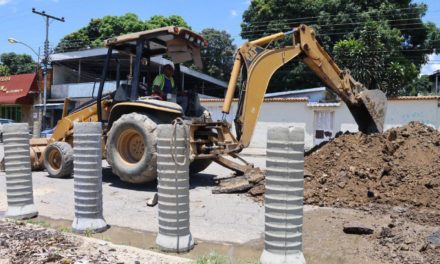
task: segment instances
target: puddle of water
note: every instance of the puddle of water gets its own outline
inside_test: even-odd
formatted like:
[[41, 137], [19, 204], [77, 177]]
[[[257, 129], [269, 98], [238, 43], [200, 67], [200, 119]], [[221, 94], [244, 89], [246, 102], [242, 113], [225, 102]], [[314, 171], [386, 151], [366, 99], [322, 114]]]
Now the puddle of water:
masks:
[[5, 211], [0, 211], [0, 219], [3, 219], [5, 215]]
[[[250, 241], [245, 244], [239, 244], [219, 242], [205, 241], [196, 239], [194, 249], [187, 253], [179, 254], [179, 256], [193, 259], [197, 259], [202, 256], [206, 256], [212, 253], [219, 255], [228, 257], [232, 263], [257, 263], [260, 257], [264, 247], [264, 242], [261, 240]], [[109, 229], [102, 233], [93, 234], [92, 237], [111, 242], [118, 245], [126, 245], [149, 250], [160, 252], [155, 243], [156, 237], [157, 234], [152, 232], [137, 230], [129, 228], [116, 226], [112, 226]], [[32, 221], [48, 224], [52, 228], [60, 230], [71, 230], [71, 221], [58, 219], [57, 220], [42, 216], [39, 216]]]

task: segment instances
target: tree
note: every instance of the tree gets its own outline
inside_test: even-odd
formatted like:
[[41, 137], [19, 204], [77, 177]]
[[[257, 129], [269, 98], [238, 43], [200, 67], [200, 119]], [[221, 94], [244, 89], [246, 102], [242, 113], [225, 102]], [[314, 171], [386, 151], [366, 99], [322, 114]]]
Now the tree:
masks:
[[429, 80], [428, 76], [421, 76], [414, 79], [408, 84], [400, 91], [400, 95], [407, 95], [416, 96], [420, 94], [425, 95], [431, 94], [432, 84]]
[[10, 75], [10, 71], [8, 67], [4, 65], [0, 65], [0, 76], [5, 76]]
[[86, 49], [89, 48], [102, 47], [105, 39], [129, 33], [146, 30], [172, 25], [185, 27], [189, 28], [189, 27], [182, 17], [173, 15], [168, 17], [160, 16], [154, 16], [147, 20], [142, 22], [136, 14], [128, 13], [121, 16], [105, 16], [102, 18], [92, 19], [88, 25], [78, 30], [67, 35], [61, 39], [55, 50], [58, 52], [62, 52]]
[[[368, 1], [334, 0], [330, 1], [314, 0], [301, 1], [279, 0], [254, 0], [244, 13], [241, 36], [247, 39], [253, 39], [281, 31], [288, 31], [301, 24], [307, 24], [314, 28], [322, 45], [331, 56], [335, 57], [338, 65], [342, 68], [346, 67], [350, 69], [353, 75], [360, 80], [370, 89], [379, 88], [391, 95], [398, 94], [400, 90], [418, 76], [422, 64], [426, 63], [428, 54], [434, 53], [434, 48], [439, 47], [440, 31], [433, 23], [423, 23], [422, 18], [427, 10], [427, 5], [414, 3], [410, 0], [374, 0]], [[320, 82], [312, 73], [297, 62], [293, 62], [283, 68], [271, 82], [270, 90], [283, 90], [287, 89], [311, 87]], [[300, 79], [292, 76], [290, 72], [300, 73], [304, 78]]]
[[35, 72], [36, 63], [35, 63], [30, 55], [24, 54], [17, 54], [12, 52], [10, 53], [4, 53], [0, 55], [0, 75], [11, 75], [27, 73]]
[[232, 70], [233, 61], [233, 57], [236, 47], [233, 43], [233, 40], [230, 35], [225, 31], [220, 31], [212, 28], [208, 28], [203, 30], [200, 34], [209, 42], [208, 47], [202, 50], [202, 60], [204, 67], [204, 72], [211, 76], [225, 81], [229, 80], [231, 70]]

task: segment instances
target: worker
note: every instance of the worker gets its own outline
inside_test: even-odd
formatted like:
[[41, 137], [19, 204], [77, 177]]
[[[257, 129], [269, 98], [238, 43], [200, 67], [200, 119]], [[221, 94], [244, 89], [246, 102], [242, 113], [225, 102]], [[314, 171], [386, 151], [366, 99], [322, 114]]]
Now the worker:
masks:
[[173, 92], [175, 95], [175, 83], [173, 78], [174, 70], [173, 66], [170, 64], [168, 64], [163, 67], [163, 70], [161, 74], [157, 75], [153, 82], [153, 94], [160, 96], [163, 100], [168, 101], [166, 100], [171, 101], [172, 100], [172, 96]]

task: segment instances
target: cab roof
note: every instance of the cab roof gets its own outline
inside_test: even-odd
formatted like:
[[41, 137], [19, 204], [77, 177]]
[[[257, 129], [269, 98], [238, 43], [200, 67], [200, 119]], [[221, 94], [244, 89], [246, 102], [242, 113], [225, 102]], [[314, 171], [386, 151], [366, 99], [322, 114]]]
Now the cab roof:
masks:
[[136, 46], [137, 40], [141, 39], [145, 40], [143, 51], [143, 56], [147, 57], [167, 54], [175, 64], [193, 60], [196, 66], [202, 69], [202, 65], [200, 53], [201, 48], [206, 47], [208, 43], [203, 37], [186, 28], [174, 26], [169, 26], [156, 29], [132, 33], [127, 34], [116, 37], [110, 38], [104, 41], [105, 46], [123, 52], [132, 54], [136, 54]]

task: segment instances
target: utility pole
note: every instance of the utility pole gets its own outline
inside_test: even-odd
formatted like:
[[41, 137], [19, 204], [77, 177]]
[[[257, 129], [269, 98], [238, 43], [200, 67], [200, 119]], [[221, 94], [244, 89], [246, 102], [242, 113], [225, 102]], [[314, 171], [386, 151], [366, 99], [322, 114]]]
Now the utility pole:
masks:
[[440, 73], [440, 71], [437, 71], [435, 74], [436, 79], [435, 80], [435, 92], [437, 95], [439, 91], [438, 86], [438, 77]]
[[[43, 63], [44, 67], [43, 71], [44, 85], [43, 100], [44, 98], [43, 107], [43, 112], [42, 117], [45, 117], [46, 113], [47, 88], [47, 75], [49, 59], [49, 25], [50, 19], [56, 20], [61, 22], [65, 22], [65, 21], [64, 17], [59, 18], [48, 14], [47, 15], [45, 11], [39, 12], [34, 9], [36, 8], [32, 8], [32, 13], [39, 15], [44, 17], [46, 21], [46, 34], [44, 46], [44, 56]], [[45, 122], [42, 122], [41, 126], [44, 126]]]

